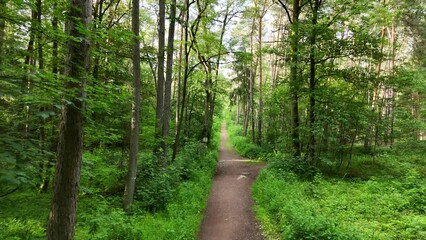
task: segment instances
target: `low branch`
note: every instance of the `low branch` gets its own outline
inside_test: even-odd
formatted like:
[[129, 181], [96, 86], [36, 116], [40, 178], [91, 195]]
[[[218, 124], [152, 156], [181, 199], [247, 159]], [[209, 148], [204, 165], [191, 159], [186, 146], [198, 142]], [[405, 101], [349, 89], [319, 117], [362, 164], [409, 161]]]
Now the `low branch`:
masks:
[[21, 186], [17, 186], [16, 188], [5, 194], [1, 195], [0, 196], [0, 197], [4, 197], [8, 195], [13, 193], [18, 190]]

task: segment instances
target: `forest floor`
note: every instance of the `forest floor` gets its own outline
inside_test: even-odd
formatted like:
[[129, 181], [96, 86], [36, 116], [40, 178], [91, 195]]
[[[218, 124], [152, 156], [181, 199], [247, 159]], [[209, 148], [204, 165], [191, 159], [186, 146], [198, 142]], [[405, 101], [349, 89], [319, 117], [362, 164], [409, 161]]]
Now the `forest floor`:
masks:
[[256, 164], [256, 162], [242, 158], [232, 149], [228, 136], [225, 123], [222, 123], [219, 152], [219, 161], [214, 179], [212, 188], [199, 235], [199, 240], [206, 240], [210, 239], [219, 240], [257, 240], [264, 239], [257, 223], [255, 217], [252, 207], [253, 203], [251, 191], [251, 186], [264, 164]]

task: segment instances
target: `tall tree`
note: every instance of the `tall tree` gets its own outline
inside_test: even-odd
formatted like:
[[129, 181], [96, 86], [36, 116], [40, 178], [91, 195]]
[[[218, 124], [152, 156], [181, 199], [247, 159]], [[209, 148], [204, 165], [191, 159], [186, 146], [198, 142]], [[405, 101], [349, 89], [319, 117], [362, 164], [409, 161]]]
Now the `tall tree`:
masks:
[[[162, 137], [162, 129], [164, 106], [164, 94], [165, 78], [164, 74], [165, 54], [165, 16], [166, 0], [159, 0], [159, 9], [158, 32], [158, 52], [157, 57], [158, 61], [157, 72], [157, 93], [156, 112], [156, 116], [155, 133], [157, 142], [154, 151], [157, 155], [160, 147], [163, 140]], [[165, 161], [164, 159], [161, 161]]]
[[[2, 17], [0, 17], [0, 57], [0, 64], [1, 66], [3, 59], [3, 49], [5, 33], [5, 26], [6, 28], [5, 19]], [[6, 0], [0, 0], [0, 16], [4, 16], [4, 14], [6, 11]]]
[[174, 42], [175, 29], [176, 11], [176, 0], [172, 0], [170, 8], [170, 12], [169, 19], [170, 19], [168, 33], [167, 56], [166, 71], [166, 75], [164, 93], [164, 107], [162, 123], [162, 138], [163, 136], [162, 144], [163, 158], [166, 159], [167, 157], [168, 140], [169, 132], [169, 127], [171, 107], [171, 90], [173, 70], [173, 64]]
[[184, 55], [183, 66], [183, 81], [181, 89], [182, 95], [181, 103], [180, 108], [175, 110], [179, 112], [176, 124], [176, 131], [174, 143], [173, 148], [172, 161], [176, 158], [180, 142], [180, 138], [183, 121], [183, 117], [186, 105], [187, 91], [187, 84], [190, 72], [189, 65], [189, 57], [191, 50], [192, 43], [193, 42], [189, 43], [189, 23], [190, 11], [189, 13], [190, 6], [195, 2], [190, 2], [189, 0], [185, 0], [185, 9], [182, 15], [183, 20], [182, 24], [183, 30], [183, 51]]
[[293, 154], [296, 158], [301, 156], [301, 148], [299, 132], [299, 87], [300, 81], [298, 76], [299, 72], [299, 39], [300, 41], [299, 24], [299, 18], [302, 6], [300, 0], [294, 0], [291, 14], [286, 4], [282, 0], [278, 0], [278, 3], [283, 7], [286, 12], [288, 17], [291, 24], [290, 43], [291, 50], [290, 75], [290, 85], [291, 119], [291, 133], [293, 150]]
[[133, 72], [133, 78], [134, 82], [132, 108], [131, 129], [130, 146], [130, 150], [128, 168], [127, 179], [124, 194], [123, 202], [123, 206], [125, 211], [129, 211], [132, 203], [135, 190], [136, 175], [139, 146], [140, 118], [140, 107], [141, 98], [140, 94], [141, 88], [140, 80], [141, 76], [140, 57], [139, 23], [139, 0], [133, 0], [132, 5], [132, 22], [133, 40], [134, 42], [132, 50]]
[[88, 75], [90, 60], [90, 44], [86, 30], [80, 27], [87, 28], [91, 22], [92, 4], [92, 0], [71, 0], [68, 15], [67, 33], [69, 36], [66, 47], [67, 51], [65, 63], [65, 75], [68, 77], [65, 81], [65, 87], [71, 94], [66, 97], [68, 98], [63, 105], [60, 132], [57, 154], [57, 161], [55, 177], [55, 182], [51, 209], [49, 215], [47, 235], [49, 240], [66, 240], [74, 238], [78, 195], [80, 184], [80, 179], [82, 160], [83, 138], [83, 128], [84, 122], [83, 118], [85, 92], [84, 94], [84, 88]]
[[308, 116], [309, 124], [309, 132], [308, 151], [308, 155], [309, 159], [312, 163], [316, 161], [315, 156], [316, 143], [315, 134], [315, 125], [316, 119], [315, 112], [316, 96], [315, 98], [316, 86], [316, 56], [315, 51], [316, 51], [315, 47], [317, 39], [317, 34], [318, 12], [322, 2], [322, 0], [314, 0], [310, 2], [312, 14], [311, 24], [312, 22], [310, 37], [310, 49], [309, 62], [310, 66], [309, 89], [309, 118]]
[[263, 48], [262, 50], [263, 45], [262, 40], [263, 42], [263, 20], [266, 14], [269, 7], [266, 2], [256, 1], [255, 3], [257, 6], [257, 17], [256, 15], [258, 22], [258, 39], [259, 43], [258, 48], [258, 57], [259, 79], [259, 89], [258, 110], [257, 127], [258, 129], [256, 142], [260, 145], [262, 142], [262, 136], [263, 114], [263, 93], [262, 89], [263, 79]]

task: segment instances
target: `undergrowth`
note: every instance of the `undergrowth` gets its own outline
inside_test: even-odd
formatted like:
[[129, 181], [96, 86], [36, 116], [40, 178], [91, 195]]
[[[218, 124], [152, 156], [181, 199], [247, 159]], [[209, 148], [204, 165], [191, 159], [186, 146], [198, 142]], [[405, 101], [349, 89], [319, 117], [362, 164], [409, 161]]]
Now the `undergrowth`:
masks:
[[[204, 144], [194, 142], [185, 144], [174, 163], [170, 163], [165, 169], [156, 164], [150, 154], [146, 153], [141, 154], [138, 168], [137, 191], [131, 214], [125, 213], [121, 208], [123, 188], [123, 181], [125, 172], [124, 161], [128, 158], [120, 152], [105, 149], [91, 153], [84, 154], [80, 193], [78, 207], [75, 239], [121, 239], [125, 240], [134, 239], [196, 239], [211, 186], [212, 177], [217, 163], [220, 122], [216, 122], [214, 128], [214, 135], [211, 146], [207, 148]], [[51, 193], [38, 193], [28, 188], [23, 188], [12, 194], [0, 198], [0, 239], [45, 239], [48, 214], [50, 206]]]
[[267, 156], [268, 151], [263, 147], [259, 146], [251, 141], [249, 140], [249, 136], [243, 136], [243, 128], [239, 125], [233, 124], [231, 118], [230, 120], [228, 116], [227, 121], [227, 130], [229, 137], [230, 142], [232, 146], [240, 156], [251, 159], [265, 160]]
[[[268, 167], [261, 171], [253, 187], [253, 194], [256, 216], [267, 239], [352, 239], [426, 239], [426, 160], [425, 143], [416, 143], [395, 144], [392, 148], [377, 149], [376, 155], [358, 153], [353, 156], [352, 162], [348, 169], [343, 168], [343, 172], [332, 162], [324, 162], [316, 169], [306, 170], [306, 165], [299, 159], [295, 159], [279, 152], [261, 153], [268, 162]], [[242, 137], [241, 127], [233, 125], [231, 121], [228, 125], [231, 142], [241, 154], [252, 144], [247, 138]]]

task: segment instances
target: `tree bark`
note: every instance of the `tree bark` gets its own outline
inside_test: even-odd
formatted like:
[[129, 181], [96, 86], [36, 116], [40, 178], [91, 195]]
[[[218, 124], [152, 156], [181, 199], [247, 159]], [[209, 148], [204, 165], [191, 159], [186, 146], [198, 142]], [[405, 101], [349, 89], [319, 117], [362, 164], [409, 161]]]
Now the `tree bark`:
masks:
[[182, 94], [181, 107], [175, 111], [180, 111], [179, 116], [177, 120], [176, 131], [175, 139], [173, 147], [172, 162], [176, 159], [178, 149], [179, 149], [181, 129], [182, 127], [183, 117], [185, 109], [187, 93], [187, 82], [189, 75], [189, 61], [190, 47], [188, 42], [189, 38], [188, 24], [189, 18], [189, 10], [190, 4], [189, 0], [185, 0], [185, 4], [186, 8], [185, 11], [185, 15], [183, 23], [184, 29], [184, 57], [185, 55], [184, 64], [184, 70], [183, 79]]
[[263, 95], [262, 91], [263, 77], [263, 64], [262, 43], [263, 23], [263, 19], [267, 11], [267, 10], [266, 6], [263, 6], [261, 11], [258, 17], [259, 17], [258, 22], [259, 20], [258, 27], [259, 48], [258, 51], [259, 51], [258, 55], [259, 59], [258, 58], [259, 64], [259, 96], [258, 105], [259, 103], [258, 110], [258, 124], [257, 122], [258, 132], [257, 141], [256, 141], [258, 145], [261, 145], [262, 141], [262, 132], [263, 104]]
[[127, 180], [126, 182], [123, 200], [123, 207], [125, 211], [129, 211], [132, 203], [135, 190], [135, 186], [136, 178], [139, 143], [140, 121], [140, 105], [141, 99], [140, 92], [141, 88], [140, 79], [141, 76], [140, 57], [139, 22], [139, 0], [133, 0], [132, 5], [132, 22], [133, 40], [134, 42], [132, 51], [133, 69], [133, 76], [134, 84], [133, 93], [132, 110], [131, 127], [130, 150], [128, 167]]
[[71, 0], [68, 16], [67, 32], [72, 38], [67, 39], [67, 51], [65, 75], [75, 80], [66, 80], [65, 87], [71, 92], [76, 92], [76, 95], [70, 97], [69, 101], [65, 102], [63, 108], [58, 147], [54, 189], [51, 209], [49, 215], [47, 234], [49, 240], [64, 240], [73, 239], [75, 230], [77, 201], [80, 183], [81, 166], [82, 162], [83, 136], [83, 125], [84, 97], [85, 99], [84, 87], [89, 69], [90, 61], [90, 45], [88, 39], [84, 32], [79, 31], [79, 26], [88, 27], [91, 20], [92, 6], [92, 0]]
[[[254, 106], [254, 81], [256, 74], [255, 67], [254, 63], [253, 65], [254, 60], [253, 58], [251, 62], [250, 73], [249, 92], [249, 108], [251, 120], [251, 135], [252, 141], [254, 144], [255, 140], [255, 125]], [[254, 59], [253, 43], [253, 39], [255, 23], [255, 19], [253, 19], [252, 26], [252, 30], [250, 38], [251, 51], [251, 55]]]
[[165, 49], [165, 12], [166, 0], [159, 0], [159, 11], [158, 34], [158, 53], [157, 57], [158, 61], [157, 72], [157, 91], [156, 114], [155, 134], [157, 142], [155, 147], [154, 152], [157, 156], [159, 153], [159, 148], [161, 145], [163, 140], [162, 137], [162, 129], [164, 106], [164, 90], [165, 80], [164, 73], [165, 55], [164, 57]]
[[312, 14], [313, 14], [312, 19], [312, 30], [310, 38], [310, 67], [309, 90], [309, 132], [308, 155], [308, 159], [311, 164], [316, 164], [316, 158], [315, 154], [316, 149], [315, 128], [316, 119], [315, 110], [316, 99], [315, 95], [316, 87], [316, 73], [315, 48], [317, 33], [316, 28], [318, 16], [318, 12], [320, 5], [320, 0], [315, 0], [313, 6], [311, 2]]
[[298, 90], [300, 82], [298, 78], [298, 74], [299, 66], [298, 68], [299, 60], [298, 54], [299, 48], [299, 26], [300, 4], [300, 0], [294, 0], [293, 5], [292, 25], [291, 30], [291, 48], [292, 54], [291, 58], [290, 79], [290, 85], [291, 107], [291, 121], [292, 133], [293, 157], [300, 157], [301, 155], [299, 132], [299, 117], [298, 94]]
[[[52, 171], [53, 168], [55, 164], [54, 162], [54, 158], [49, 156], [47, 160], [47, 166], [44, 167], [44, 175], [43, 180], [40, 187], [40, 192], [45, 193], [47, 192], [49, 188]], [[52, 72], [56, 80], [56, 76], [58, 73], [58, 41], [55, 37], [53, 40], [52, 49]], [[57, 3], [56, 1], [53, 5], [53, 11], [54, 13], [51, 24], [52, 24], [52, 28], [54, 32], [58, 31], [58, 18], [55, 12], [57, 8]], [[53, 151], [55, 151], [54, 145], [55, 146], [53, 142], [49, 142], [49, 150], [53, 152]], [[55, 135], [54, 133], [56, 128], [52, 122], [51, 127], [52, 125], [51, 132], [51, 136]]]
[[[0, 57], [0, 66], [3, 62], [4, 54], [3, 55], [3, 50], [5, 31], [5, 20], [4, 18], [0, 18]], [[8, 0], [0, 0], [0, 16], [4, 16], [4, 14], [7, 10], [6, 9], [6, 1]]]
[[167, 54], [166, 77], [165, 81], [164, 102], [163, 122], [162, 131], [162, 143], [163, 159], [167, 159], [167, 147], [168, 149], [167, 139], [169, 135], [169, 126], [171, 106], [171, 89], [173, 69], [173, 62], [174, 42], [175, 28], [176, 6], [176, 0], [172, 0], [170, 10], [170, 19], [168, 35]]

